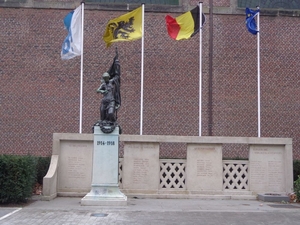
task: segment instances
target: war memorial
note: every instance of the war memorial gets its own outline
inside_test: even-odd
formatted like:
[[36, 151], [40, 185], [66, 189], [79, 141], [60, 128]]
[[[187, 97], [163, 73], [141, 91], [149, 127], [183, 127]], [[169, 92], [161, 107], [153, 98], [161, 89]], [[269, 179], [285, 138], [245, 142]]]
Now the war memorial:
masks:
[[[261, 138], [239, 137], [204, 137], [182, 136], [152, 135], [120, 135], [121, 131], [117, 119], [117, 111], [121, 105], [121, 94], [120, 89], [121, 67], [116, 49], [116, 55], [109, 70], [102, 75], [102, 82], [97, 91], [103, 95], [100, 107], [100, 120], [95, 123], [93, 128], [94, 134], [76, 134], [56, 133], [53, 137], [53, 151], [50, 168], [43, 181], [43, 200], [50, 200], [58, 196], [68, 196], [79, 197], [84, 196], [81, 201], [81, 205], [118, 206], [127, 204], [127, 196], [147, 198], [194, 198], [245, 199], [267, 198], [288, 201], [290, 197], [286, 194], [293, 192], [292, 139], [288, 138]], [[160, 143], [176, 142], [185, 144], [187, 153], [186, 159], [159, 159]], [[222, 144], [233, 144], [231, 143], [249, 145], [249, 160], [222, 160]], [[119, 159], [119, 141], [124, 144], [124, 157]]]
[[[295, 0], [288, 10], [274, 0], [266, 7], [260, 6], [260, 67], [257, 67], [257, 37], [249, 33], [245, 26], [245, 6], [255, 7], [255, 1], [203, 1], [203, 12], [205, 20], [200, 41], [200, 32], [187, 40], [179, 41], [171, 39], [167, 32], [165, 18], [167, 14], [176, 17], [193, 9], [199, 3], [194, 1], [174, 1], [162, 4], [145, 4], [145, 39], [143, 52], [140, 41], [118, 42], [109, 47], [102, 39], [108, 20], [138, 8], [141, 4], [109, 4], [99, 1], [86, 1], [84, 23], [84, 61], [79, 57], [67, 60], [60, 60], [61, 44], [67, 33], [63, 28], [63, 18], [81, 2], [41, 1], [1, 1], [2, 32], [1, 37], [3, 57], [0, 71], [4, 84], [1, 88], [3, 95], [1, 106], [3, 110], [1, 129], [1, 153], [38, 155], [52, 157], [49, 170], [43, 181], [43, 200], [52, 200], [58, 196], [81, 197], [81, 205], [127, 205], [127, 197], [162, 198], [244, 199], [266, 198], [273, 196], [285, 198], [293, 189], [293, 159], [300, 159], [299, 120], [299, 47], [298, 29], [300, 13]], [[261, 110], [258, 118], [257, 73], [261, 68]], [[144, 87], [140, 84], [144, 73]], [[80, 84], [84, 90], [79, 94]], [[118, 54], [114, 51], [118, 45]], [[201, 45], [203, 54], [199, 54]]]

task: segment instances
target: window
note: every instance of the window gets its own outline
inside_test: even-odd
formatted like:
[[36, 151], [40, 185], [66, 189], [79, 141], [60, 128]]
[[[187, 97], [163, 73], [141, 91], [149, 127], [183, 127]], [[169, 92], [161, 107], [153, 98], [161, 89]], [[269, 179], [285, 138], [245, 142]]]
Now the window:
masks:
[[179, 0], [86, 0], [85, 2], [103, 3], [120, 3], [137, 4], [143, 4], [141, 3], [150, 4], [167, 5], [179, 5]]
[[244, 8], [248, 7], [252, 8], [256, 8], [256, 6], [259, 6], [262, 10], [263, 8], [274, 9], [290, 9], [294, 10], [296, 9], [300, 9], [300, 1], [298, 0], [238, 0], [238, 7], [240, 8]]

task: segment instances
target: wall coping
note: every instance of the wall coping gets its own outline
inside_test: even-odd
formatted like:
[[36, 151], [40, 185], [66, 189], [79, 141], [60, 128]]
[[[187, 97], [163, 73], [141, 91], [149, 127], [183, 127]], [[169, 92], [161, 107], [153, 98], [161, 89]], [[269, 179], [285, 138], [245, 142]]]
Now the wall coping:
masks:
[[[211, 144], [209, 143], [220, 144], [240, 144], [273, 145], [292, 145], [292, 138], [260, 137], [262, 138], [254, 137], [236, 137], [214, 136], [183, 136], [161, 135], [130, 135], [122, 134], [119, 136], [119, 140], [125, 142], [145, 142], [176, 143], [204, 143]], [[53, 141], [58, 140], [78, 140], [78, 137], [80, 137], [80, 140], [91, 141], [93, 140], [93, 134], [66, 133], [53, 133]]]

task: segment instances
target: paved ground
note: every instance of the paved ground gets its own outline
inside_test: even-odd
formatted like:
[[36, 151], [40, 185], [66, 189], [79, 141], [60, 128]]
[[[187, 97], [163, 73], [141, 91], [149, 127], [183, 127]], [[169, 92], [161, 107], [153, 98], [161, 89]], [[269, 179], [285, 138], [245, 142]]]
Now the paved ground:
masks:
[[59, 197], [51, 201], [42, 201], [38, 200], [22, 208], [14, 208], [0, 207], [0, 225], [35, 225], [39, 224], [52, 225], [112, 225], [110, 224], [119, 225], [172, 225], [176, 224], [191, 225], [199, 224], [208, 225], [264, 225], [268, 224], [277, 225], [293, 225], [300, 224], [300, 204], [269, 203], [253, 200], [213, 200], [191, 199], [141, 199], [129, 198], [126, 206], [103, 207], [97, 206], [81, 206], [80, 203], [81, 198], [75, 198]]

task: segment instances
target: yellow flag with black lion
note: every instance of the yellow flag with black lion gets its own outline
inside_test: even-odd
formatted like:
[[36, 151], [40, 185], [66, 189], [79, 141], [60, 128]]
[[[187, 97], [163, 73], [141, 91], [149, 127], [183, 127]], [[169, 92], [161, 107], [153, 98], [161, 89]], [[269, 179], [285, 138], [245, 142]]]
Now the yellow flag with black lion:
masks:
[[105, 34], [104, 32], [103, 38], [108, 48], [113, 42], [126, 41], [131, 41], [136, 40], [142, 38], [142, 6], [138, 8], [117, 18], [110, 20], [109, 21], [106, 27]]

